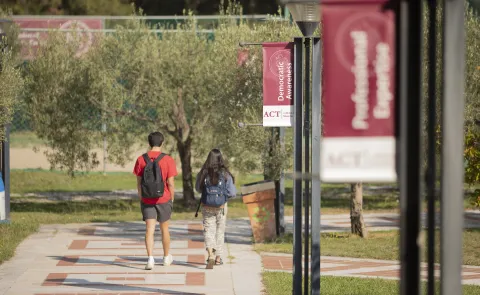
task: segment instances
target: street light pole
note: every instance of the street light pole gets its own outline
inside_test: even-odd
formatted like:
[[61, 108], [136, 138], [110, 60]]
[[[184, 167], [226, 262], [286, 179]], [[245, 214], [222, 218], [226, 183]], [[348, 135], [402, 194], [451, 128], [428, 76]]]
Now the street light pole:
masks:
[[421, 250], [420, 219], [422, 191], [422, 151], [421, 147], [422, 139], [422, 50], [423, 32], [422, 28], [423, 10], [423, 2], [417, 1], [402, 0], [400, 3], [399, 50], [400, 57], [399, 72], [400, 128], [400, 170], [399, 181], [400, 189], [401, 227], [400, 236], [401, 240], [400, 255], [401, 262], [400, 281], [400, 295], [420, 295], [420, 254]]
[[[303, 91], [302, 87], [303, 81], [303, 38], [294, 38], [294, 56], [295, 60], [294, 67], [294, 104], [295, 108], [294, 127], [294, 173], [298, 175], [302, 173], [302, 111], [303, 107], [302, 105]], [[294, 237], [293, 254], [293, 295], [302, 295], [302, 209], [302, 178], [295, 178], [293, 186], [294, 222], [294, 226], [293, 233]]]
[[[320, 143], [322, 132], [322, 112], [321, 95], [322, 91], [321, 62], [321, 43], [320, 38], [313, 38], [313, 43], [312, 90], [312, 175], [320, 175]], [[320, 295], [320, 254], [321, 210], [321, 185], [319, 177], [314, 177], [312, 180], [312, 191], [311, 222], [312, 222], [311, 231], [311, 295]]]
[[464, 171], [463, 160], [465, 95], [464, 97], [465, 57], [465, 4], [463, 0], [444, 0], [443, 46], [444, 54], [442, 112], [442, 138], [441, 217], [441, 295], [462, 294], [462, 251], [464, 212]]
[[435, 244], [436, 214], [435, 210], [436, 194], [436, 128], [437, 124], [436, 107], [437, 100], [436, 93], [436, 85], [437, 57], [436, 53], [437, 49], [437, 0], [428, 0], [429, 17], [428, 22], [429, 29], [428, 42], [428, 116], [427, 136], [428, 138], [427, 175], [427, 192], [428, 211], [427, 224], [428, 242], [427, 247], [428, 251], [427, 258], [428, 263], [427, 270], [428, 281], [427, 282], [427, 295], [435, 295]]
[[[313, 33], [317, 30], [320, 20], [320, 0], [280, 0], [286, 6], [292, 15], [304, 37], [305, 38], [295, 38], [294, 93], [295, 98], [294, 173], [299, 176], [302, 172], [302, 100], [305, 108], [303, 127], [304, 137], [304, 164], [303, 175], [310, 175], [310, 134], [311, 130], [310, 125], [310, 108], [312, 96], [311, 76], [312, 44]], [[302, 198], [301, 194], [303, 176], [294, 180], [294, 246], [293, 261], [294, 265], [293, 278], [293, 295], [302, 295]], [[304, 192], [305, 211], [304, 234], [305, 238], [304, 277], [304, 289], [305, 295], [310, 294], [309, 281], [309, 260], [310, 208], [310, 179], [306, 176]], [[315, 248], [315, 254], [319, 256], [311, 258], [319, 265], [314, 267], [318, 274], [315, 272], [315, 283], [319, 285], [319, 268], [320, 259], [319, 246], [320, 232], [314, 236], [318, 241], [312, 239], [312, 249]], [[312, 217], [320, 218], [320, 199], [315, 201], [315, 209], [319, 212], [312, 212]], [[318, 221], [312, 231], [320, 231], [320, 225]], [[320, 198], [320, 192], [318, 187], [318, 194], [315, 198]], [[305, 49], [305, 59], [302, 58]], [[314, 289], [319, 292], [319, 286]], [[316, 160], [320, 157], [312, 157]], [[312, 294], [320, 294], [314, 293], [312, 287]], [[319, 185], [319, 181], [314, 183]]]
[[[304, 159], [304, 173], [310, 174], [310, 111], [311, 89], [311, 85], [310, 81], [311, 77], [311, 39], [308, 37], [304, 39], [305, 51], [305, 68], [304, 91], [304, 102], [305, 106], [304, 121], [304, 148], [305, 152]], [[304, 249], [304, 287], [305, 295], [308, 295], [309, 285], [309, 253], [310, 211], [310, 182], [309, 178], [305, 178], [304, 186], [304, 205], [305, 209], [304, 224]]]

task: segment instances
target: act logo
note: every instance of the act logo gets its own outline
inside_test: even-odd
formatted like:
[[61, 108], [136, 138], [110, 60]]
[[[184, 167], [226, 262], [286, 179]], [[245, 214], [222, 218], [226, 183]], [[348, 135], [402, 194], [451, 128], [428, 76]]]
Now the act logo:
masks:
[[264, 117], [267, 118], [271, 118], [278, 117], [276, 118], [280, 117], [281, 113], [280, 111], [267, 111], [264, 113]]

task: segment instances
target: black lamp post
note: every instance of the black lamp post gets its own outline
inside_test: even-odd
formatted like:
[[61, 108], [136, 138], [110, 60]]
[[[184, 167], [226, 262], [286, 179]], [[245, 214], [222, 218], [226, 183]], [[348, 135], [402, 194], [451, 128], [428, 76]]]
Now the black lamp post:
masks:
[[[314, 45], [314, 66], [319, 67], [320, 49], [319, 39], [312, 36], [320, 24], [320, 0], [280, 0], [288, 8], [304, 37], [305, 38], [295, 38], [295, 62], [294, 83], [295, 105], [294, 156], [294, 173], [302, 176], [302, 131], [304, 136], [304, 165], [303, 173], [310, 176], [310, 154], [311, 114], [310, 107], [312, 99], [312, 87], [311, 83], [312, 67], [312, 38]], [[294, 197], [294, 224], [293, 283], [293, 295], [302, 295], [302, 178], [296, 177], [294, 183], [293, 193]], [[312, 272], [313, 277], [312, 284], [312, 294], [319, 294], [320, 258], [319, 242], [320, 238], [320, 182], [315, 180], [318, 188], [312, 188], [312, 192], [318, 192], [312, 200], [312, 221], [313, 225], [312, 234]], [[304, 197], [305, 217], [304, 230], [305, 234], [304, 273], [304, 288], [305, 294], [309, 294], [309, 268], [310, 196], [310, 179], [305, 178]], [[314, 102], [317, 107], [314, 111], [314, 122], [318, 121], [320, 113], [320, 93], [318, 85], [314, 85], [316, 102]], [[314, 71], [313, 83], [321, 81], [314, 75], [319, 75], [319, 71]], [[302, 114], [304, 110], [303, 123], [303, 131], [302, 128]], [[314, 130], [318, 131], [319, 126], [314, 126]]]
[[319, 24], [320, 20], [320, 1], [304, 0], [281, 0], [282, 3], [286, 5], [292, 15], [293, 19], [297, 24], [302, 33], [306, 37], [311, 37], [317, 28]]

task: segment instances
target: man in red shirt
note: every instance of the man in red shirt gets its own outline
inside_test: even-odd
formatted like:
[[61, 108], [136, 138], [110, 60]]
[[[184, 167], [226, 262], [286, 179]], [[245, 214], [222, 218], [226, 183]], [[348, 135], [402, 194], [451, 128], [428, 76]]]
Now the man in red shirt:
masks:
[[[137, 160], [133, 172], [137, 177], [137, 186], [138, 194], [141, 200], [141, 209], [144, 220], [146, 224], [146, 228], [145, 243], [148, 256], [148, 261], [145, 269], [149, 270], [153, 269], [155, 262], [153, 257], [154, 237], [156, 222], [160, 222], [160, 227], [162, 234], [162, 241], [164, 253], [163, 262], [164, 267], [170, 265], [173, 261], [173, 256], [169, 254], [170, 244], [169, 222], [172, 213], [174, 197], [174, 178], [177, 174], [176, 165], [174, 161], [170, 156], [166, 155], [158, 162], [162, 175], [162, 179], [164, 183], [164, 191], [162, 196], [157, 198], [146, 198], [142, 196], [142, 192], [141, 183], [144, 170], [147, 165], [142, 155]], [[162, 133], [158, 132], [153, 132], [148, 137], [148, 141], [151, 149], [147, 154], [152, 162], [162, 154], [162, 148], [164, 137]]]

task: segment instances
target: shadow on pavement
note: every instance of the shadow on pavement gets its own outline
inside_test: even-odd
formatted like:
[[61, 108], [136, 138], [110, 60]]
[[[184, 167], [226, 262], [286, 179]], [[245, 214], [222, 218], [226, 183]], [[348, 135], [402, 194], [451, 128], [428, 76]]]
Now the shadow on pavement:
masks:
[[193, 293], [180, 291], [176, 291], [161, 289], [150, 288], [150, 287], [133, 286], [114, 284], [107, 283], [91, 282], [85, 280], [77, 279], [66, 279], [62, 285], [63, 286], [76, 287], [87, 288], [92, 289], [93, 288], [104, 291], [115, 291], [128, 292], [154, 292], [159, 293], [165, 295], [206, 295], [201, 293]]

